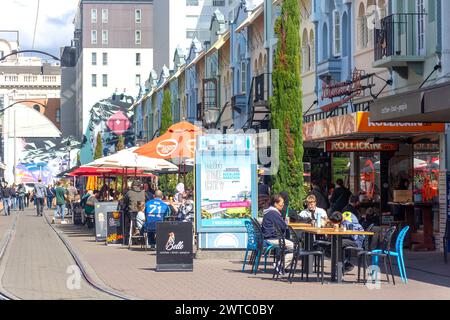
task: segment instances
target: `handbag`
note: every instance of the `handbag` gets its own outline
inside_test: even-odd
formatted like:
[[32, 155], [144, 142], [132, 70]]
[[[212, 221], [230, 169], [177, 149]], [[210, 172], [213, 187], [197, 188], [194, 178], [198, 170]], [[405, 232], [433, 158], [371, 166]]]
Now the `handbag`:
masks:
[[52, 200], [52, 207], [56, 207], [57, 203], [57, 200], [55, 196]]

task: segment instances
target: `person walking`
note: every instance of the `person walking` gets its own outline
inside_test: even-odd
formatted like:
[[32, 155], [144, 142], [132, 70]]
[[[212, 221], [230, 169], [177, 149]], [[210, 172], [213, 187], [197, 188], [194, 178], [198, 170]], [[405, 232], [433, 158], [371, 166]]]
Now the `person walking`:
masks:
[[73, 209], [74, 209], [73, 205], [76, 200], [78, 193], [78, 191], [74, 185], [73, 181], [71, 181], [68, 188], [67, 187], [68, 199], [68, 211], [69, 209], [68, 215], [73, 214]]
[[18, 202], [19, 210], [23, 212], [25, 207], [24, 205], [24, 201], [26, 192], [25, 186], [23, 184], [19, 184], [17, 192]]
[[11, 204], [12, 210], [17, 211], [17, 198], [16, 185], [14, 184], [12, 184], [9, 190], [10, 192]]
[[49, 210], [51, 210], [53, 206], [53, 200], [55, 196], [56, 196], [54, 187], [51, 185], [49, 185], [47, 189], [47, 206]]
[[5, 216], [9, 216], [11, 212], [10, 209], [10, 194], [7, 182], [4, 182], [4, 183], [1, 189], [1, 194], [3, 205], [4, 210], [4, 214]]
[[53, 219], [52, 218], [52, 223], [55, 223], [55, 218], [60, 217], [61, 219], [61, 224], [65, 224], [67, 223], [64, 219], [64, 211], [66, 203], [67, 191], [63, 186], [62, 182], [58, 181], [55, 189], [56, 201], [56, 207]]
[[47, 197], [47, 191], [46, 187], [42, 184], [42, 179], [38, 179], [38, 183], [35, 184], [34, 189], [34, 201], [37, 211], [37, 216], [43, 216], [43, 210], [45, 202], [45, 198]]

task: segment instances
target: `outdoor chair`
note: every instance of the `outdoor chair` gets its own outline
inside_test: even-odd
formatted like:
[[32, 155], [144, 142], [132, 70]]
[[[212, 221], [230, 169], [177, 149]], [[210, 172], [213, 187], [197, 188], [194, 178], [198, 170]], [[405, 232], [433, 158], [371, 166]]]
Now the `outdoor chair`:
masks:
[[131, 247], [133, 244], [133, 240], [140, 240], [141, 244], [141, 248], [144, 248], [145, 251], [147, 251], [148, 240], [147, 239], [147, 232], [143, 232], [143, 235], [133, 235], [133, 231], [135, 227], [134, 224], [134, 219], [131, 219], [129, 235], [128, 242], [128, 249], [131, 249]]
[[[246, 250], [243, 264], [242, 268], [242, 272], [246, 271], [245, 270], [245, 267], [247, 263], [248, 253], [251, 252], [251, 256], [250, 261], [251, 264], [253, 258], [258, 254], [258, 251], [260, 246], [258, 242], [258, 237], [257, 235], [253, 224], [252, 221], [247, 220], [245, 221], [245, 225], [247, 232], [247, 246]], [[252, 270], [253, 272], [253, 267]]]
[[[302, 241], [295, 232], [293, 228], [289, 226], [290, 236], [291, 234], [291, 240], [294, 244], [293, 258], [290, 270], [288, 277], [288, 281], [292, 282], [297, 266], [299, 258], [303, 259], [302, 260], [301, 278], [303, 281], [305, 270], [305, 257], [309, 256], [314, 258], [316, 263], [317, 279], [321, 276], [321, 282], [323, 285], [324, 277], [324, 252], [319, 250], [320, 251], [306, 251], [302, 246]], [[306, 273], [306, 280], [309, 281], [309, 275], [310, 274]], [[316, 257], [319, 262], [321, 263], [317, 265]]]
[[275, 267], [273, 273], [273, 279], [279, 280], [280, 273], [284, 272], [285, 266], [286, 242], [286, 240], [284, 232], [276, 225], [274, 225], [275, 228], [278, 241], [278, 245], [275, 256], [276, 257], [275, 262]]
[[448, 246], [450, 235], [450, 220], [448, 219], [446, 223], [446, 228], [445, 233], [443, 238], [444, 256], [444, 261], [447, 265], [448, 261]]
[[256, 274], [258, 270], [260, 261], [262, 255], [264, 255], [264, 272], [268, 271], [267, 270], [267, 259], [270, 252], [276, 250], [277, 247], [270, 243], [264, 240], [264, 238], [261, 227], [257, 219], [251, 218], [250, 221], [252, 223], [253, 229], [258, 240], [259, 248], [260, 248], [253, 256], [253, 272]]
[[[402, 229], [398, 235], [396, 242], [396, 250], [395, 252], [391, 251], [384, 251], [383, 253], [387, 254], [391, 256], [397, 257], [397, 262], [401, 278], [404, 283], [407, 283], [408, 281], [406, 274], [406, 270], [405, 265], [403, 251], [404, 242], [406, 235], [409, 230], [410, 226], [407, 226]], [[382, 251], [380, 250], [373, 250], [372, 252], [376, 253], [380, 253]], [[395, 281], [394, 279], [394, 283], [395, 285]]]
[[[363, 264], [364, 278], [364, 283], [366, 283], [367, 258], [372, 258], [372, 263], [374, 266], [378, 266], [378, 259], [383, 258], [384, 267], [388, 283], [390, 283], [389, 274], [386, 261], [389, 263], [390, 273], [392, 277], [395, 286], [395, 280], [392, 267], [391, 256], [388, 252], [390, 252], [391, 245], [393, 236], [396, 230], [395, 225], [386, 230], [381, 243], [381, 248], [377, 250], [369, 251], [362, 251], [357, 253], [358, 257], [358, 274], [360, 275], [361, 264]], [[376, 274], [374, 270], [372, 270], [372, 274]], [[360, 277], [358, 277], [358, 282], [360, 282]]]
[[[348, 256], [349, 254], [351, 258], [352, 253], [356, 253], [357, 254], [361, 252], [369, 252], [371, 244], [372, 236], [366, 236], [364, 240], [361, 248], [359, 247], [345, 247], [343, 248], [344, 252], [344, 257]], [[373, 231], [375, 224], [370, 224], [365, 231], [369, 232]], [[360, 279], [360, 268], [358, 268], [358, 279]]]

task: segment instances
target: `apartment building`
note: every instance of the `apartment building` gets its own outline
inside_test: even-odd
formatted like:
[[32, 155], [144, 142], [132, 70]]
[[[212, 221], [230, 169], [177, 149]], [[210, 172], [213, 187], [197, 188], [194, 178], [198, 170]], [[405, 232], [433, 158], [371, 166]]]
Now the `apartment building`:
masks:
[[[87, 129], [91, 109], [98, 101], [110, 97], [115, 93], [119, 95], [137, 96], [145, 82], [149, 72], [153, 67], [153, 0], [108, 1], [90, 0], [81, 0], [77, 12], [74, 22], [75, 26], [74, 43], [76, 50], [76, 62], [75, 66], [76, 80], [76, 102], [74, 119], [77, 126], [75, 136], [81, 139]], [[67, 112], [68, 117], [72, 116]]]

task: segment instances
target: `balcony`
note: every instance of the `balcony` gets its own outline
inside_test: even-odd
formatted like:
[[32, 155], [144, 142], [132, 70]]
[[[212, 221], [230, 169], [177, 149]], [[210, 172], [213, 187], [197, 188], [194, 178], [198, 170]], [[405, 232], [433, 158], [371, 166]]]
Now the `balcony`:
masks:
[[373, 67], [378, 68], [390, 68], [401, 70], [410, 66], [416, 69], [419, 74], [425, 60], [426, 54], [425, 26], [428, 22], [425, 13], [409, 13], [407, 14], [393, 14], [381, 20], [381, 29], [375, 29], [374, 46], [374, 52], [375, 56], [374, 60]]
[[9, 74], [11, 75], [5, 74], [0, 76], [0, 85], [6, 87], [15, 87], [13, 88], [22, 87], [52, 87], [59, 88], [61, 84], [61, 75], [17, 75]]
[[233, 112], [233, 120], [234, 128], [237, 129], [241, 129], [244, 125], [246, 122], [248, 118], [248, 112], [247, 95], [245, 94], [239, 94], [234, 96], [233, 96], [231, 100], [231, 104]]
[[317, 70], [316, 70], [318, 78], [328, 83], [331, 79], [338, 81], [341, 79], [341, 71], [342, 67], [340, 58], [330, 58], [321, 62], [317, 65]]
[[250, 108], [249, 117], [245, 127], [258, 128], [262, 128], [267, 129], [269, 124], [270, 115], [269, 102], [269, 86], [267, 85], [268, 81], [268, 73], [263, 73], [253, 78], [252, 87], [253, 96], [249, 104]]

